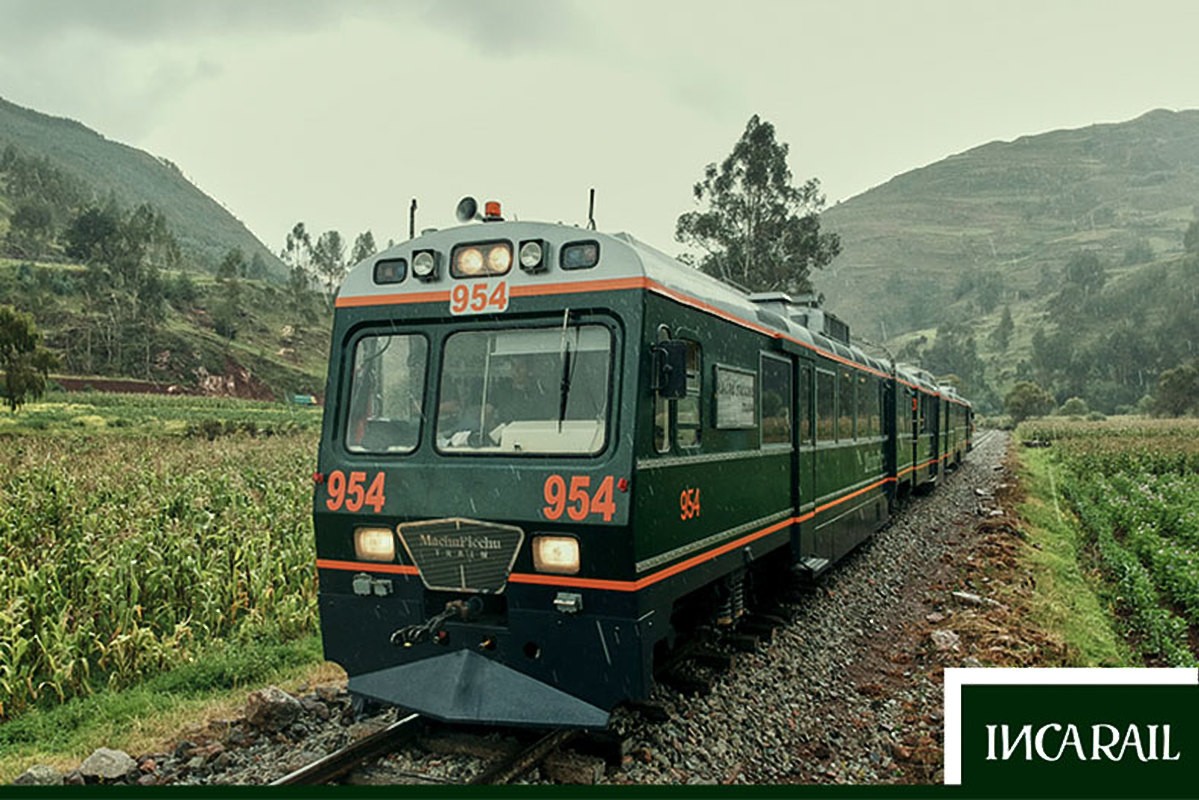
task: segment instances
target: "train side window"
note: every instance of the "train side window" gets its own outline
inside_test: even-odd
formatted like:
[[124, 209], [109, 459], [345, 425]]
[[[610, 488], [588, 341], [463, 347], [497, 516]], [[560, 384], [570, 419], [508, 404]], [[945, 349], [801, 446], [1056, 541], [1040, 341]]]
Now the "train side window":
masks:
[[882, 380], [874, 379], [874, 396], [873, 405], [871, 413], [873, 429], [876, 435], [882, 435], [886, 433], [883, 423], [883, 416], [885, 391], [885, 387]]
[[760, 394], [761, 444], [791, 444], [792, 387], [792, 372], [791, 363], [762, 354], [760, 361], [761, 371]]
[[813, 439], [812, 419], [810, 410], [812, 369], [808, 366], [802, 365], [799, 372], [797, 416], [799, 437], [801, 444], [811, 443]]
[[834, 440], [836, 431], [835, 400], [836, 377], [834, 373], [817, 370], [816, 375], [816, 439], [820, 442]]
[[699, 446], [701, 438], [701, 404], [700, 400], [702, 387], [702, 355], [699, 343], [687, 340], [686, 367], [686, 396], [676, 401], [675, 426], [676, 444], [682, 448], [694, 448]]
[[855, 382], [850, 371], [843, 369], [839, 370], [838, 408], [837, 412], [838, 416], [837, 438], [842, 441], [851, 440], [854, 436], [854, 416], [855, 410], [854, 387]]
[[872, 394], [869, 390], [870, 379], [865, 374], [858, 376], [857, 395], [857, 434], [859, 438], [865, 438], [875, 435], [871, 416]]

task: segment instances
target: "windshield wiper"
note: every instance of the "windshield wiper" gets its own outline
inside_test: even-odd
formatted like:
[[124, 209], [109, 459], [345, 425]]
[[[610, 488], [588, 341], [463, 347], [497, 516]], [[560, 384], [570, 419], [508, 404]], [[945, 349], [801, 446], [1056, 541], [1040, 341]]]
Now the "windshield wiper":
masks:
[[560, 355], [562, 366], [560, 386], [560, 396], [558, 426], [558, 432], [561, 433], [566, 414], [568, 400], [571, 384], [571, 371], [572, 355], [567, 337], [570, 311], [568, 307], [564, 311], [562, 331], [560, 345]]

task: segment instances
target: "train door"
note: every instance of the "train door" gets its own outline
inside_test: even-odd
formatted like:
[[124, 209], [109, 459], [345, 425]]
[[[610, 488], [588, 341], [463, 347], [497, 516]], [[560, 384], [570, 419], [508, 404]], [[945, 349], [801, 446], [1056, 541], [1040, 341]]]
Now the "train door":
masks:
[[797, 559], [802, 562], [816, 575], [827, 562], [827, 554], [821, 551], [816, 539], [814, 520], [809, 516], [815, 509], [816, 487], [816, 452], [815, 448], [816, 428], [815, 390], [814, 383], [815, 375], [812, 363], [801, 358], [796, 363], [796, 417], [797, 423], [795, 433], [795, 506], [797, 516], [801, 521], [796, 527], [793, 551]]
[[[891, 478], [897, 475], [898, 466], [898, 455], [897, 448], [901, 445], [896, 425], [897, 421], [895, 407], [897, 392], [897, 386], [894, 380], [886, 380], [879, 383], [882, 430], [880, 432], [884, 437], [884, 473]], [[893, 509], [898, 487], [896, 483], [888, 483], [888, 490], [889, 503]]]
[[907, 442], [907, 446], [910, 457], [911, 470], [910, 481], [913, 489], [919, 482], [919, 469], [921, 461], [921, 455], [919, 449], [922, 416], [920, 407], [923, 400], [921, 394], [910, 388], [907, 392], [910, 408]]
[[942, 473], [949, 468], [951, 462], [949, 457], [952, 451], [952, 442], [951, 419], [950, 413], [951, 409], [951, 403], [946, 400], [941, 400], [942, 411], [941, 416], [942, 434], [942, 446], [940, 451], [942, 456]]
[[924, 420], [927, 427], [926, 432], [928, 436], [928, 447], [925, 459], [932, 462], [929, 467], [930, 478], [935, 478], [938, 470], [938, 463], [937, 459], [938, 453], [940, 430], [939, 421], [940, 417], [939, 400], [935, 397], [930, 395], [923, 398], [927, 407], [924, 416]]
[[801, 415], [798, 433], [797, 452], [800, 458], [796, 470], [798, 494], [797, 501], [797, 508], [802, 516], [808, 506], [814, 507], [815, 491], [815, 460], [813, 454], [815, 423], [813, 405], [814, 400], [813, 379], [813, 366], [808, 362], [800, 361], [798, 372], [798, 405]]

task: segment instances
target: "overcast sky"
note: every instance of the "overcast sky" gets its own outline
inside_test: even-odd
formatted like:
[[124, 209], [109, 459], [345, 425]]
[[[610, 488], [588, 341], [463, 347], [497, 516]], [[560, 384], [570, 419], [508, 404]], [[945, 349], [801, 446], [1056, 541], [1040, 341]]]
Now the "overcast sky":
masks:
[[1191, 0], [1118, 2], [805, 0], [788, 2], [457, 0], [391, 2], [282, 0], [0, 0], [0, 95], [20, 105], [78, 120], [108, 137], [170, 159], [277, 253], [290, 226], [301, 219], [314, 233], [337, 228], [348, 239], [369, 228], [380, 243], [406, 238], [408, 202], [419, 199], [418, 227], [449, 227], [460, 196], [502, 200], [506, 215], [585, 224], [588, 188], [597, 189], [596, 218], [600, 230], [625, 230], [672, 253], [675, 218], [693, 207], [691, 190], [706, 164], [726, 157], [753, 113], [773, 123], [796, 179], [819, 177], [830, 205], [914, 168], [989, 141], [1134, 117], [1155, 108], [1199, 108], [1198, 9]]

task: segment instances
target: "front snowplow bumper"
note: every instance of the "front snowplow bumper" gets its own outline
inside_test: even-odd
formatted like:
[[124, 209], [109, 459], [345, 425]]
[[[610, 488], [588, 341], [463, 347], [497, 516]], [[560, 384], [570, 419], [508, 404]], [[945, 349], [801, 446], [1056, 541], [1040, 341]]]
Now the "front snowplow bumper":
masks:
[[407, 708], [443, 721], [499, 724], [538, 727], [572, 727], [598, 729], [607, 728], [609, 712], [472, 651], [462, 649], [431, 658], [350, 677], [348, 687], [351, 692]]

